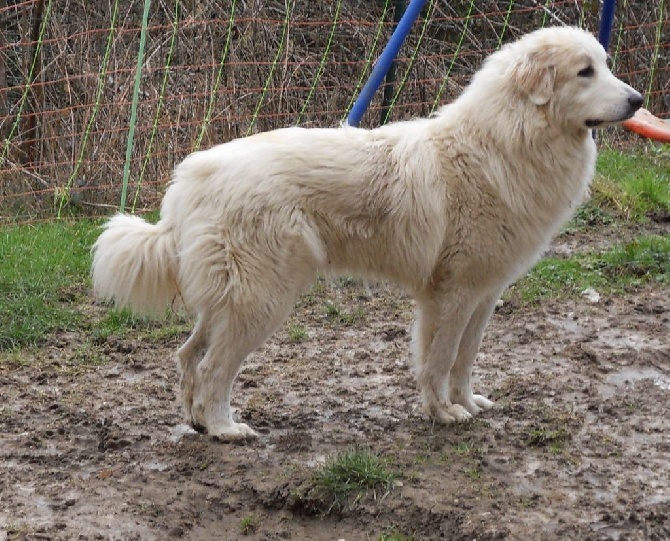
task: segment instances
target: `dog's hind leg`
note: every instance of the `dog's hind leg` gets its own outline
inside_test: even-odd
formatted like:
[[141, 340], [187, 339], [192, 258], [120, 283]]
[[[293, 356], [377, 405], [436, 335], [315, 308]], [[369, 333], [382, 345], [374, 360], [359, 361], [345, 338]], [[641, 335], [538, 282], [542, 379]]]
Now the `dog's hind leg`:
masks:
[[257, 437], [257, 433], [246, 424], [233, 421], [230, 402], [235, 379], [244, 359], [265, 341], [288, 316], [298, 294], [294, 289], [283, 289], [278, 285], [270, 299], [263, 289], [261, 295], [253, 298], [246, 296], [243, 302], [229, 302], [221, 311], [212, 313], [212, 326], [209, 330], [208, 342], [209, 347], [203, 359], [196, 367], [191, 413], [195, 424], [204, 427], [207, 433], [224, 441], [230, 441]]
[[230, 402], [234, 380], [245, 357], [259, 345], [268, 333], [252, 333], [250, 329], [239, 328], [242, 322], [233, 320], [230, 316], [221, 320], [221, 324], [212, 329], [208, 349], [203, 360], [196, 366], [192, 398], [191, 414], [194, 426], [202, 427], [209, 434], [226, 441], [258, 437], [257, 433], [246, 424], [233, 421]]
[[246, 236], [233, 242], [216, 241], [222, 249], [213, 250], [211, 258], [201, 264], [206, 265], [200, 273], [206, 294], [196, 295], [202, 303], [207, 303], [206, 353], [195, 369], [191, 413], [194, 424], [203, 426], [209, 434], [226, 441], [258, 436], [247, 424], [233, 422], [230, 403], [234, 381], [244, 359], [270, 336], [288, 317], [297, 297], [316, 276], [316, 269], [325, 261], [325, 253], [317, 233], [309, 225], [300, 212], [296, 211], [286, 215], [278, 213], [261, 216], [262, 228], [254, 221], [241, 228]]
[[486, 326], [494, 310], [499, 295], [489, 295], [482, 299], [474, 311], [466, 327], [460, 342], [457, 357], [452, 368], [449, 380], [451, 401], [464, 407], [470, 414], [474, 415], [493, 406], [493, 402], [481, 395], [472, 393], [471, 379], [474, 362], [478, 353]]
[[205, 322], [207, 318], [205, 313], [200, 313], [197, 318], [196, 324], [193, 331], [187, 341], [181, 346], [177, 352], [177, 361], [180, 377], [180, 386], [182, 402], [186, 421], [192, 425], [198, 430], [202, 430], [204, 427], [197, 426], [193, 418], [191, 410], [193, 401], [193, 391], [195, 371], [199, 363], [203, 358], [207, 349], [207, 333], [205, 327]]

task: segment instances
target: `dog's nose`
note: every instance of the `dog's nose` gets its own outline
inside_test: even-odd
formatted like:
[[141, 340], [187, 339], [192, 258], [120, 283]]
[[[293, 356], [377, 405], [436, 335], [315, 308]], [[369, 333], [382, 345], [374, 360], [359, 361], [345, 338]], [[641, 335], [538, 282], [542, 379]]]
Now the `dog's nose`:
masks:
[[643, 104], [643, 98], [639, 93], [635, 92], [635, 93], [629, 96], [628, 98], [628, 102], [631, 108], [635, 110], [638, 110]]

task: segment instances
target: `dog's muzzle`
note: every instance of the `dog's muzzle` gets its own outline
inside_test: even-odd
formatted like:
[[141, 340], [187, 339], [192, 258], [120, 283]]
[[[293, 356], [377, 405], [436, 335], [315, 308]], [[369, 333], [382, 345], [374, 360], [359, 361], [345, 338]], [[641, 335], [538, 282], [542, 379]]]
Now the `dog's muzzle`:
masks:
[[587, 119], [584, 124], [589, 128], [595, 128], [607, 122], [610, 123], [615, 123], [622, 122], [634, 116], [635, 113], [642, 107], [644, 100], [641, 94], [633, 90], [629, 94], [627, 99], [628, 107], [626, 114], [620, 118], [615, 120], [607, 121], [600, 119]]

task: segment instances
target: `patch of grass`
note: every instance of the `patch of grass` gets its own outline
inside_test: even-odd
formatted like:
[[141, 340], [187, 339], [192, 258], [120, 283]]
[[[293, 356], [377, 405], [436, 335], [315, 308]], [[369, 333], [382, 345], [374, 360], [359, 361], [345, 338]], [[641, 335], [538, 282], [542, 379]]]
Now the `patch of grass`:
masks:
[[149, 328], [146, 332], [142, 333], [142, 336], [155, 341], [163, 341], [170, 340], [182, 337], [183, 333], [188, 333], [191, 329], [191, 325], [180, 317], [177, 321], [168, 321], [167, 324], [163, 321], [151, 321], [147, 323]]
[[251, 534], [255, 532], [260, 524], [260, 519], [259, 515], [255, 513], [251, 513], [240, 520], [240, 530], [243, 535], [247, 535]]
[[75, 349], [70, 359], [68, 359], [68, 363], [71, 367], [79, 369], [88, 368], [92, 368], [104, 365], [107, 360], [98, 349], [94, 347], [88, 342], [84, 342]]
[[670, 155], [650, 152], [642, 153], [623, 152], [611, 149], [602, 149], [598, 155], [597, 171], [591, 187], [591, 197], [577, 212], [574, 218], [566, 227], [566, 231], [585, 230], [589, 227], [610, 224], [623, 220], [639, 222], [644, 222], [649, 215], [670, 211]]
[[439, 459], [444, 462], [451, 462], [450, 467], [454, 468], [454, 465], [459, 464], [462, 471], [470, 480], [477, 481], [481, 479], [482, 473], [480, 468], [483, 451], [481, 447], [470, 442], [464, 441], [460, 441], [453, 447], [443, 452]]
[[535, 446], [539, 447], [550, 446], [550, 450], [555, 453], [561, 451], [565, 442], [570, 439], [570, 433], [567, 429], [562, 427], [554, 430], [542, 427], [538, 428], [535, 428], [529, 432], [526, 439], [526, 443], [530, 446]]
[[140, 513], [145, 513], [150, 511], [155, 508], [155, 503], [151, 501], [146, 500], [144, 501], [139, 501], [137, 504], [138, 509]]
[[325, 302], [325, 312], [328, 319], [335, 322], [345, 325], [351, 325], [364, 318], [364, 313], [362, 309], [358, 309], [350, 312], [342, 309], [339, 304], [329, 301]]
[[575, 297], [588, 288], [593, 288], [602, 294], [623, 291], [647, 283], [670, 283], [670, 236], [644, 236], [627, 243], [618, 245], [605, 251], [577, 254], [569, 258], [545, 258], [526, 276], [518, 282], [507, 292], [506, 297], [516, 297], [522, 302], [534, 302], [549, 298]]
[[24, 524], [8, 523], [5, 528], [8, 535], [15, 535], [23, 533], [28, 531], [28, 527]]
[[566, 443], [571, 439], [572, 435], [571, 429], [576, 429], [583, 423], [583, 416], [576, 414], [572, 408], [568, 411], [558, 410], [551, 407], [545, 403], [538, 403], [533, 409], [533, 414], [535, 421], [531, 427], [526, 431], [523, 441], [529, 446], [540, 447], [547, 447], [552, 454], [561, 454], [564, 450]]
[[329, 457], [323, 467], [315, 472], [313, 482], [315, 488], [321, 492], [323, 499], [331, 502], [328, 512], [334, 507], [341, 508], [354, 505], [365, 494], [372, 492], [375, 499], [381, 494], [381, 498], [389, 493], [397, 476], [390, 470], [387, 462], [368, 451], [359, 449], [352, 449], [343, 453]]
[[142, 318], [133, 315], [130, 311], [126, 310], [109, 309], [101, 319], [97, 323], [93, 331], [94, 340], [97, 342], [103, 342], [110, 336], [115, 336], [122, 337], [131, 329], [136, 329], [142, 326]]
[[6, 420], [11, 418], [14, 417], [15, 413], [14, 408], [13, 410], [11, 406], [4, 405], [0, 406], [0, 419]]
[[482, 448], [478, 445], [465, 441], [460, 441], [453, 447], [442, 452], [440, 456], [440, 461], [444, 462], [448, 462], [456, 458], [463, 459], [463, 462], [468, 463], [474, 462], [482, 456]]
[[552, 442], [549, 447], [549, 451], [553, 454], [561, 454], [564, 450], [564, 445], [565, 441], [563, 440], [558, 440]]
[[651, 280], [663, 283], [670, 283], [670, 236], [650, 236], [640, 238], [626, 244], [620, 245], [609, 251], [602, 254], [600, 258], [594, 262], [607, 277], [620, 282], [636, 284]]
[[328, 282], [325, 277], [319, 276], [316, 280], [312, 285], [310, 289], [309, 293], [316, 296], [321, 296], [325, 294], [327, 290], [327, 284]]
[[82, 325], [86, 318], [78, 309], [78, 304], [87, 294], [90, 263], [90, 247], [99, 233], [99, 222], [90, 220], [62, 221], [0, 228], [0, 333], [0, 351], [40, 344], [51, 332], [72, 330]]
[[591, 203], [586, 203], [580, 207], [572, 220], [565, 229], [569, 232], [575, 230], [579, 230], [598, 225], [607, 225], [615, 222], [615, 217], [613, 213]]
[[288, 341], [291, 343], [299, 343], [305, 341], [307, 338], [307, 332], [304, 326], [292, 324], [289, 324], [288, 329]]
[[347, 325], [352, 325], [355, 323], [364, 319], [364, 312], [362, 308], [360, 308], [350, 312], [344, 312], [339, 319], [340, 323]]
[[430, 458], [430, 456], [429, 452], [421, 452], [414, 457], [412, 461], [414, 466], [415, 465], [419, 465], [424, 464], [428, 462]]
[[17, 367], [27, 366], [29, 363], [28, 357], [25, 352], [17, 348], [13, 348], [5, 351], [0, 350], [0, 367], [4, 366], [11, 367]]
[[344, 275], [337, 278], [337, 283], [339, 287], [346, 289], [355, 288], [361, 286], [363, 283], [363, 281], [351, 276]]
[[158, 340], [173, 338], [182, 334], [188, 327], [183, 318], [172, 316], [168, 323], [135, 316], [126, 310], [107, 310], [99, 320], [91, 318], [82, 307], [90, 304], [90, 248], [100, 233], [100, 220], [80, 219], [38, 223], [33, 225], [7, 226], [0, 230], [0, 343], [0, 352], [41, 345], [52, 333], [82, 330], [91, 331], [93, 343], [103, 342], [111, 335], [122, 337], [132, 330], [143, 336]]
[[467, 442], [460, 442], [456, 445], [455, 450], [456, 454], [463, 456], [470, 456], [475, 455], [481, 453], [481, 449], [478, 447]]
[[378, 541], [414, 541], [414, 536], [409, 536], [400, 531], [394, 529], [388, 532], [383, 533], [379, 536]]
[[328, 300], [325, 304], [325, 313], [329, 319], [337, 319], [342, 315], [342, 311], [339, 305]]
[[670, 210], [670, 159], [662, 154], [624, 152], [606, 148], [599, 153], [597, 168], [598, 174], [594, 180], [592, 192], [592, 202], [596, 207], [611, 209], [626, 219], [638, 221], [651, 214]]
[[521, 302], [528, 303], [550, 298], [573, 297], [588, 288], [593, 288], [599, 291], [608, 284], [604, 275], [586, 261], [582, 255], [577, 255], [570, 258], [546, 258], [542, 260], [523, 278], [511, 288], [512, 296], [518, 296]]
[[177, 338], [189, 330], [190, 326], [184, 316], [166, 313], [164, 320], [135, 315], [127, 309], [118, 309], [110, 308], [95, 325], [92, 331], [94, 342], [101, 343], [111, 336], [122, 338], [134, 331], [142, 338], [146, 338], [157, 341]]
[[464, 469], [464, 472], [471, 480], [476, 481], [480, 479], [481, 477], [481, 471], [479, 468], [472, 466], [474, 467], [469, 467]]
[[311, 293], [303, 295], [300, 299], [296, 304], [296, 308], [303, 307], [308, 307], [313, 306], [317, 304], [317, 299], [315, 295]]

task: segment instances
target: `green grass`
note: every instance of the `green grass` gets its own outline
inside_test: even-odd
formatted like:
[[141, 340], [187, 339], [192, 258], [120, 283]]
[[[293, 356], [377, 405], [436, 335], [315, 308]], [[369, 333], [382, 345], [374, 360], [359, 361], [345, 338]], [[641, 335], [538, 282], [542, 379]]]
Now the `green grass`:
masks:
[[134, 316], [129, 311], [109, 309], [98, 319], [91, 317], [90, 277], [90, 249], [100, 232], [100, 220], [80, 219], [38, 223], [34, 225], [8, 226], [0, 229], [0, 352], [20, 348], [40, 346], [50, 334], [66, 331], [89, 331], [94, 343], [104, 342], [107, 337], [114, 335], [121, 337], [135, 331], [140, 337], [163, 340], [179, 336], [189, 328], [184, 319], [173, 316], [171, 320], [157, 322], [152, 319]]
[[182, 316], [166, 313], [165, 319], [160, 319], [138, 316], [125, 309], [120, 310], [111, 308], [95, 323], [91, 331], [95, 343], [103, 343], [109, 336], [123, 337], [134, 331], [137, 333], [138, 337], [155, 340], [168, 340], [179, 337], [189, 330], [190, 326]]
[[127, 310], [122, 310], [110, 309], [100, 320], [96, 325], [93, 331], [94, 338], [96, 342], [103, 342], [108, 336], [123, 336], [129, 329], [138, 328], [142, 323], [142, 318], [137, 317]]
[[474, 466], [470, 467], [464, 468], [464, 472], [467, 477], [468, 477], [473, 481], [477, 481], [481, 479], [482, 474], [480, 469]]
[[534, 302], [549, 298], [576, 297], [587, 288], [593, 288], [602, 293], [609, 294], [628, 290], [646, 283], [670, 283], [670, 236], [644, 236], [630, 242], [617, 245], [605, 251], [577, 254], [569, 258], [560, 258], [552, 257], [541, 260], [531, 272], [512, 287], [506, 296], [514, 297], [523, 302]]
[[543, 428], [535, 428], [529, 432], [526, 441], [529, 446], [534, 446], [538, 447], [549, 446], [551, 452], [555, 454], [560, 453], [566, 441], [570, 439], [571, 436], [569, 431], [565, 428], [561, 428], [554, 430]]
[[56, 331], [74, 330], [85, 322], [85, 317], [79, 309], [79, 305], [88, 294], [88, 277], [90, 265], [89, 248], [99, 233], [98, 222], [87, 220], [41, 223], [28, 226], [11, 226], [0, 229], [0, 338], [0, 351], [39, 344], [48, 335]]
[[620, 245], [595, 257], [594, 261], [599, 267], [602, 273], [615, 281], [622, 282], [624, 286], [630, 283], [634, 285], [651, 280], [664, 283], [670, 282], [670, 236], [649, 236], [640, 238], [628, 243]]
[[324, 308], [326, 314], [329, 319], [336, 320], [341, 317], [342, 311], [339, 305], [330, 301], [326, 301]]
[[379, 536], [378, 541], [413, 541], [415, 537], [409, 536], [397, 530], [391, 530], [391, 531], [384, 533]]
[[566, 231], [586, 230], [590, 227], [600, 225], [608, 225], [619, 221], [646, 222], [651, 215], [670, 212], [670, 153], [655, 152], [633, 153], [604, 148], [600, 150], [597, 163], [597, 173], [592, 184], [590, 199], [577, 212], [574, 218], [566, 227]]
[[251, 534], [255, 532], [260, 524], [260, 517], [255, 513], [251, 513], [241, 519], [240, 524], [240, 530], [243, 535], [247, 535]]
[[343, 310], [340, 305], [331, 301], [326, 301], [325, 306], [325, 311], [327, 318], [333, 322], [343, 324], [341, 325], [350, 326], [364, 318], [364, 312], [362, 308], [358, 308], [352, 311]]
[[287, 329], [288, 341], [290, 343], [300, 343], [304, 341], [308, 338], [307, 331], [304, 326], [300, 325], [293, 324], [289, 324]]
[[315, 488], [321, 492], [323, 499], [331, 501], [329, 509], [334, 507], [343, 508], [348, 505], [354, 505], [364, 494], [372, 492], [375, 499], [379, 496], [383, 496], [390, 492], [396, 478], [395, 474], [390, 470], [387, 462], [368, 451], [359, 449], [352, 449], [328, 458], [323, 466], [315, 472], [313, 482]]
[[634, 154], [605, 148], [599, 154], [597, 165], [598, 174], [593, 184], [591, 202], [587, 207], [601, 209], [601, 212], [612, 212], [627, 220], [641, 221], [651, 214], [670, 211], [670, 155], [659, 153]]

